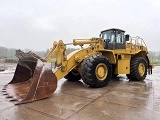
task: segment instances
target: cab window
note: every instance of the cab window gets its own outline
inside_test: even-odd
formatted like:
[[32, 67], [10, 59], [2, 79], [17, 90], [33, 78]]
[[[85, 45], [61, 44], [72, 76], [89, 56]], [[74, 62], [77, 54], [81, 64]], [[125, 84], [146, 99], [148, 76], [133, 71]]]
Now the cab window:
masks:
[[115, 31], [106, 31], [101, 33], [101, 38], [102, 38], [109, 43], [113, 43], [115, 40]]

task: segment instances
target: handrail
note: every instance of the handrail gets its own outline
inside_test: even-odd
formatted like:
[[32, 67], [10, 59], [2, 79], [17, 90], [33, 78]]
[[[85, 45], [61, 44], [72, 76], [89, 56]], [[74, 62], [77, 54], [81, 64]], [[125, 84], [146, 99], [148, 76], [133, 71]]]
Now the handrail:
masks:
[[[137, 46], [141, 45], [142, 46], [147, 47], [147, 46], [143, 39], [138, 36], [136, 37], [131, 37], [130, 43], [132, 43], [133, 39], [135, 42], [136, 47]], [[140, 39], [140, 43], [139, 41]]]

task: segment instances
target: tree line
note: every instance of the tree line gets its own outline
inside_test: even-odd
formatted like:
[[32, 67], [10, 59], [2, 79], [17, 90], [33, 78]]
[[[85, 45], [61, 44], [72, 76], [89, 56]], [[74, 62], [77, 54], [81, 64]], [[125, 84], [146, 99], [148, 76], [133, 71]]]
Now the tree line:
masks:
[[[8, 62], [17, 61], [18, 60], [16, 56], [14, 55], [16, 55], [16, 51], [17, 49], [2, 47], [0, 45], [0, 58], [5, 58], [7, 62], [8, 60]], [[44, 51], [36, 51], [29, 49], [23, 49], [25, 50], [21, 50], [25, 52], [31, 51], [38, 55], [39, 56], [43, 58], [45, 58], [49, 52], [49, 49], [48, 49]], [[77, 49], [73, 48], [67, 48], [66, 53], [68, 54]]]
[[[17, 57], [15, 55], [16, 53], [16, 49], [3, 47], [0, 47], [0, 58], [6, 58], [6, 62], [7, 61], [11, 62], [13, 60], [17, 60]], [[149, 52], [149, 58], [152, 62], [159, 61], [160, 61], [160, 52], [150, 51]], [[44, 51], [36, 51], [29, 49], [23, 49], [25, 50], [21, 50], [25, 52], [31, 51], [33, 52], [39, 56], [43, 58], [45, 58], [49, 52], [49, 49], [48, 49]], [[67, 48], [66, 53], [68, 54], [72, 52], [73, 51], [78, 50], [74, 48]]]

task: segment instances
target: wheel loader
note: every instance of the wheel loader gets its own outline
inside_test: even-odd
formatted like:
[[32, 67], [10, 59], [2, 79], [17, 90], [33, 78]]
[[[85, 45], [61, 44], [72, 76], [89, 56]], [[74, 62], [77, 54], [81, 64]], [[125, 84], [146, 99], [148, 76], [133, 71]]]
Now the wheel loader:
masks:
[[[24, 53], [23, 51], [19, 50], [16, 51], [16, 55], [19, 59], [13, 78], [10, 83], [4, 86], [2, 90], [3, 95], [6, 95], [6, 98], [10, 98], [11, 101], [16, 101], [15, 104], [19, 104], [31, 102], [45, 98], [50, 97], [57, 88], [57, 81], [64, 77], [69, 80], [76, 81], [82, 79], [84, 83], [91, 87], [98, 88], [103, 87], [107, 85], [111, 79], [119, 74], [125, 74], [129, 80], [142, 81], [146, 78], [147, 72], [152, 73], [152, 66], [147, 55], [148, 55], [148, 50], [144, 40], [139, 37], [130, 37], [130, 35], [126, 34], [124, 30], [112, 28], [113, 29], [109, 29], [101, 31], [99, 38], [83, 39], [73, 39], [73, 45], [79, 45], [80, 49], [74, 51], [67, 55], [66, 54], [66, 46], [69, 44], [64, 44], [62, 40], [53, 43], [53, 46], [48, 54], [45, 58], [42, 58], [30, 51], [31, 52]], [[55, 58], [54, 67], [51, 62], [51, 61], [53, 57]]]

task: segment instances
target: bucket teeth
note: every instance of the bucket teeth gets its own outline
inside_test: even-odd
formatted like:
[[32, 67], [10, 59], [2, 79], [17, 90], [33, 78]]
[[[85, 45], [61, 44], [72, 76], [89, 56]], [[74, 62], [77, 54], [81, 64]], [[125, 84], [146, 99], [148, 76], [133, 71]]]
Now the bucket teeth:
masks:
[[7, 91], [5, 90], [0, 91], [3, 93], [4, 93]]
[[14, 98], [12, 96], [8, 96], [5, 98]]
[[12, 99], [9, 101], [19, 101], [16, 99]]

